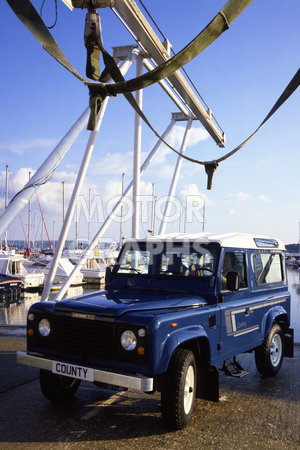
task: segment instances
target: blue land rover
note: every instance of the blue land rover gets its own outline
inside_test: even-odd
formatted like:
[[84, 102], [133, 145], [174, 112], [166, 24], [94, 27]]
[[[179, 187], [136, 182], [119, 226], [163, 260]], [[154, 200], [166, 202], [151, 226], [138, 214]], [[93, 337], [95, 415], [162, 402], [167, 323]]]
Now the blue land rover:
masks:
[[27, 352], [18, 352], [18, 362], [40, 368], [40, 383], [43, 394], [52, 401], [62, 401], [71, 397], [77, 389], [81, 380], [150, 392], [161, 391], [161, 408], [164, 424], [169, 430], [181, 429], [190, 421], [196, 397], [219, 401], [219, 369], [228, 375], [242, 378], [247, 373], [237, 361], [236, 354], [253, 351], [258, 372], [265, 376], [273, 376], [280, 370], [284, 356], [293, 357], [293, 331], [290, 327], [290, 295], [288, 290], [285, 263], [285, 249], [283, 243], [276, 239], [243, 234], [210, 235], [206, 234], [191, 235], [179, 234], [141, 240], [129, 240], [124, 244], [115, 267], [107, 270], [105, 291], [57, 302], [42, 302], [34, 304], [28, 312], [27, 331]]

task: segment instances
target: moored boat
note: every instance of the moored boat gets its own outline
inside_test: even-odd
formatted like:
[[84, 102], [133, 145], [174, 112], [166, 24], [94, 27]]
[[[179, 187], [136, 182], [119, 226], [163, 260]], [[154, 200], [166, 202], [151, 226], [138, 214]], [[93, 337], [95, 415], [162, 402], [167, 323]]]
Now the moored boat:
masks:
[[16, 278], [6, 275], [0, 274], [0, 306], [4, 307], [8, 307], [12, 304], [19, 304], [21, 300], [20, 297], [21, 293], [22, 281], [21, 279]]
[[44, 276], [44, 271], [32, 269], [32, 271], [27, 267], [25, 265], [26, 259], [22, 255], [18, 254], [13, 251], [12, 251], [0, 254], [0, 274], [15, 277], [21, 280], [25, 289], [30, 288], [38, 288], [43, 285], [45, 274]]

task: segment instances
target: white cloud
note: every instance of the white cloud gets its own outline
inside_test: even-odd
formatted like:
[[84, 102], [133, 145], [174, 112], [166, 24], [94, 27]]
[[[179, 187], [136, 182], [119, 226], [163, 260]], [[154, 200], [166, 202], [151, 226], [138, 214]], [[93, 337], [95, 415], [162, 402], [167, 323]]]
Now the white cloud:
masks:
[[263, 195], [260, 195], [259, 197], [259, 201], [263, 203], [270, 204], [274, 202], [269, 198]]
[[252, 197], [248, 194], [243, 192], [239, 192], [237, 195], [238, 200], [244, 201], [249, 199]]
[[48, 138], [38, 138], [36, 139], [30, 139], [21, 141], [6, 143], [0, 143], [0, 150], [10, 151], [11, 152], [20, 155], [24, 154], [25, 151], [33, 149], [40, 148], [48, 149], [53, 147], [57, 144], [57, 140], [56, 139]]
[[10, 177], [10, 180], [9, 185], [11, 189], [11, 192], [17, 193], [20, 190], [26, 185], [29, 180], [29, 173], [31, 177], [35, 174], [36, 171], [30, 168], [20, 168], [12, 177], [12, 181]]
[[185, 202], [186, 200], [191, 202], [194, 196], [195, 197], [199, 197], [207, 204], [211, 204], [211, 203], [207, 197], [206, 194], [201, 193], [197, 185], [195, 184], [187, 184], [182, 187], [178, 194], [179, 198], [183, 200]]
[[263, 166], [267, 168], [273, 168], [274, 166], [274, 161], [269, 159], [265, 159], [267, 160], [263, 160], [259, 161], [258, 166]]
[[51, 182], [58, 182], [60, 183], [65, 182], [66, 186], [68, 184], [74, 184], [76, 180], [78, 174], [74, 172], [59, 171], [55, 171], [52, 176], [51, 178]]
[[174, 165], [169, 165], [166, 164], [162, 165], [157, 168], [155, 168], [155, 177], [166, 180], [168, 180], [168, 181], [172, 179], [174, 171]]
[[[102, 157], [98, 159], [93, 160], [90, 166], [91, 173], [103, 176], [109, 175], [113, 175], [115, 176], [124, 172], [125, 174], [132, 173], [133, 163], [133, 152], [127, 152], [123, 154], [121, 153], [107, 153]], [[141, 164], [142, 164], [147, 155], [144, 151], [141, 154]]]
[[228, 212], [230, 215], [234, 215], [236, 211], [234, 210], [236, 209], [230, 208], [229, 207]]
[[[188, 136], [187, 143], [187, 147], [196, 145], [201, 141], [203, 141], [209, 138], [209, 135], [207, 131], [203, 128], [191, 128], [191, 129]], [[167, 139], [167, 142], [176, 149], [180, 148], [183, 138], [185, 130], [185, 126], [175, 125]]]
[[250, 199], [251, 197], [252, 196], [247, 193], [243, 192], [240, 192], [236, 193], [228, 193], [225, 197], [226, 200], [231, 200], [246, 201]]

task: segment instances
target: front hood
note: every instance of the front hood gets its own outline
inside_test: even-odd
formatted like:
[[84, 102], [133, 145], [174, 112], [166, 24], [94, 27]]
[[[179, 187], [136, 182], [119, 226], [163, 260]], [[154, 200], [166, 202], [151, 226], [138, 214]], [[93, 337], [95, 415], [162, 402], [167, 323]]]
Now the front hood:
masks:
[[68, 312], [75, 312], [89, 314], [98, 314], [102, 316], [117, 317], [128, 312], [162, 310], [178, 309], [194, 307], [204, 306], [208, 303], [202, 297], [195, 295], [188, 295], [180, 293], [169, 294], [147, 293], [142, 293], [139, 291], [132, 291], [128, 292], [116, 291], [110, 292], [103, 291], [83, 296], [73, 299], [68, 299], [58, 302], [55, 306], [55, 311]]

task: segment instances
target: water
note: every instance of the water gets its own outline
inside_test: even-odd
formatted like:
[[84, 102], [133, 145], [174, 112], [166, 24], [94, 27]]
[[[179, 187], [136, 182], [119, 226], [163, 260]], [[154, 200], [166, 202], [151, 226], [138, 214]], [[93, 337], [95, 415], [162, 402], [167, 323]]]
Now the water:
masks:
[[291, 295], [291, 328], [294, 328], [295, 334], [295, 342], [300, 343], [300, 269], [288, 269], [288, 280], [289, 288]]
[[[0, 308], [0, 325], [26, 325], [26, 318], [29, 307], [34, 303], [40, 300], [40, 294], [36, 293], [25, 293], [25, 296], [20, 305], [16, 306], [12, 306], [9, 308]], [[289, 288], [291, 295], [291, 326], [295, 331], [295, 342], [300, 343], [300, 270], [289, 268], [288, 271], [288, 276]], [[85, 293], [95, 292], [95, 290], [80, 286], [78, 287], [70, 287], [66, 295], [69, 298], [81, 295]]]
[[[20, 325], [18, 326], [26, 325], [27, 312], [32, 304], [40, 301], [41, 294], [37, 292], [30, 293], [28, 292], [24, 292], [24, 297], [22, 300], [20, 305], [16, 306], [13, 305], [8, 308], [0, 308], [0, 325]], [[92, 289], [85, 287], [81, 286], [69, 287], [65, 297], [70, 298], [97, 291], [97, 289]], [[56, 294], [55, 292], [50, 294], [49, 299], [53, 298]]]

